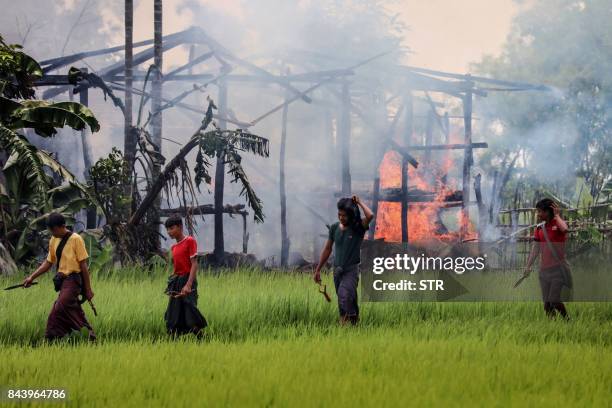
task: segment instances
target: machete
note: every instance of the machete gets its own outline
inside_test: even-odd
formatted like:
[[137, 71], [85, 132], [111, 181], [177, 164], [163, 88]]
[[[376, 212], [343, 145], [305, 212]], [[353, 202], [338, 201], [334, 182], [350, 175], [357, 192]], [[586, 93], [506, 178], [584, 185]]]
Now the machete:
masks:
[[5, 288], [4, 290], [11, 290], [16, 289], [21, 287], [23, 288], [27, 288], [33, 285], [35, 285], [39, 283], [37, 282], [32, 282], [30, 285], [26, 286], [25, 287], [23, 283], [21, 284], [16, 285]]
[[513, 288], [517, 288], [529, 275], [524, 275], [520, 277], [516, 282], [513, 287]]

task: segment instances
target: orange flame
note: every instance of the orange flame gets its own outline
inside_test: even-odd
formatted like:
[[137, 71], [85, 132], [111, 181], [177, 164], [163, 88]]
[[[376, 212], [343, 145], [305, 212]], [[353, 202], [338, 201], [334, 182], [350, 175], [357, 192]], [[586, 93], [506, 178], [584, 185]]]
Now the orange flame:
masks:
[[[462, 239], [471, 239], [477, 236], [469, 219], [464, 220], [458, 206], [456, 223], [454, 232], [448, 230], [441, 218], [441, 209], [447, 202], [447, 198], [457, 190], [457, 184], [449, 179], [449, 172], [455, 164], [449, 154], [445, 154], [440, 160], [432, 160], [428, 163], [423, 163], [423, 159], [420, 160], [421, 165], [416, 169], [409, 165], [408, 170], [408, 183], [409, 193], [420, 194], [431, 196], [431, 201], [420, 203], [409, 203], [407, 227], [409, 243], [416, 245], [426, 245], [434, 240], [443, 241], [455, 241], [461, 238], [460, 233], [462, 224], [466, 225], [467, 235]], [[387, 241], [396, 242], [402, 242], [401, 225], [401, 202], [385, 202], [381, 201], [378, 207], [375, 234], [376, 239], [382, 238]], [[389, 151], [385, 155], [379, 168], [380, 180], [380, 189], [401, 188], [401, 157], [397, 152]]]

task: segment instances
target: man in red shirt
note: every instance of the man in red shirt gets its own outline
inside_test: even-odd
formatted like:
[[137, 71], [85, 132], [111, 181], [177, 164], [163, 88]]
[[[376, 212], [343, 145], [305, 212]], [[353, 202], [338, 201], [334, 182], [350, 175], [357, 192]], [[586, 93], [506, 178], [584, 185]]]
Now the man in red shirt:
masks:
[[550, 199], [543, 199], [536, 204], [537, 216], [540, 223], [534, 232], [534, 242], [526, 266], [525, 275], [529, 275], [533, 264], [538, 255], [541, 255], [539, 278], [544, 304], [544, 308], [547, 315], [552, 318], [558, 312], [563, 318], [568, 319], [567, 311], [561, 300], [561, 295], [563, 286], [571, 287], [571, 281], [569, 277], [569, 272], [565, 267], [565, 243], [568, 226], [560, 216], [558, 205]]
[[179, 216], [172, 216], [167, 219], [165, 223], [168, 235], [176, 240], [176, 244], [172, 245], [171, 249], [174, 269], [174, 273], [169, 277], [166, 292], [170, 297], [165, 316], [166, 325], [168, 333], [173, 335], [189, 333], [193, 333], [199, 336], [207, 325], [206, 320], [197, 307], [197, 283], [196, 276], [198, 267], [197, 256], [197, 242], [193, 237], [184, 235], [182, 220]]

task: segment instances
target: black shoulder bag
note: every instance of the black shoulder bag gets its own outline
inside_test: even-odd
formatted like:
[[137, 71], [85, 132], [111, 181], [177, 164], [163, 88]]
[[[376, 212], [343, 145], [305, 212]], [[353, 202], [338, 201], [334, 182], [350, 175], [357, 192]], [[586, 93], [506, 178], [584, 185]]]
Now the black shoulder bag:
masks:
[[59, 273], [59, 267], [63, 250], [68, 240], [72, 234], [71, 230], [67, 232], [61, 240], [55, 252], [56, 256], [56, 274], [53, 280], [55, 291], [60, 292], [64, 277]]

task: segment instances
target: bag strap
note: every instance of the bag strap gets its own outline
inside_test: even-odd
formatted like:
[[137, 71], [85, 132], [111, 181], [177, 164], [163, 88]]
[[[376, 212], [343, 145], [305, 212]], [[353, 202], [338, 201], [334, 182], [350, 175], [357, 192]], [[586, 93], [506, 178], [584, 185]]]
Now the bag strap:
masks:
[[560, 263], [564, 263], [563, 262], [551, 242], [549, 238], [548, 234], [546, 230], [546, 225], [544, 224], [541, 226], [545, 240], [549, 249], [553, 255], [556, 261]]
[[56, 267], [59, 272], [59, 267], [62, 254], [65, 246], [72, 233], [71, 231], [67, 231], [67, 232], [62, 238], [56, 250], [56, 258], [57, 262]]

